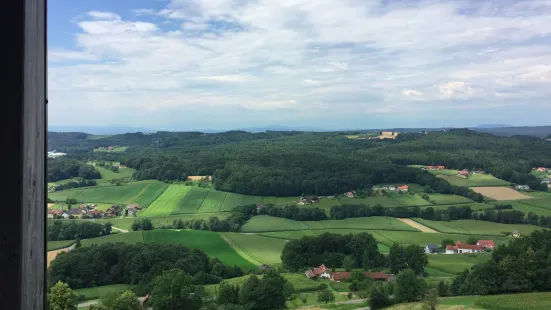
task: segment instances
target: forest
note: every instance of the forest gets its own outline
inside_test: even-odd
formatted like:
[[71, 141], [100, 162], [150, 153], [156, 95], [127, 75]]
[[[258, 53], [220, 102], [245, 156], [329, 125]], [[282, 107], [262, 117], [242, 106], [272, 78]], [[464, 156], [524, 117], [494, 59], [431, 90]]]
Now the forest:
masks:
[[187, 274], [193, 277], [193, 283], [197, 285], [215, 284], [220, 282], [224, 279], [242, 276], [243, 272], [238, 266], [226, 266], [217, 259], [210, 259], [202, 250], [190, 249], [180, 245], [165, 245], [149, 243], [132, 245], [121, 243], [109, 243], [101, 245], [77, 248], [67, 253], [60, 254], [51, 264], [48, 270], [48, 279], [50, 288], [60, 280], [75, 289], [114, 284], [130, 284], [139, 285], [142, 292], [150, 292], [153, 280], [164, 271], [176, 268], [181, 269]]
[[64, 221], [56, 220], [52, 224], [47, 226], [47, 240], [51, 241], [85, 239], [103, 236], [111, 234], [112, 226], [109, 222], [104, 224], [82, 221], [83, 222], [69, 221]]
[[53, 159], [48, 159], [47, 182], [53, 182], [78, 177], [84, 179], [100, 179], [101, 177], [100, 173], [96, 170], [91, 165], [87, 165], [77, 160], [68, 158], [57, 158]]
[[[278, 132], [250, 133], [239, 131], [211, 134], [193, 132], [144, 134], [138, 133], [111, 136], [101, 139], [88, 139], [86, 134], [49, 133], [49, 138], [59, 151], [70, 151], [69, 157], [80, 160], [119, 161], [126, 166], [136, 169], [133, 177], [137, 180], [156, 179], [169, 182], [184, 181], [191, 175], [212, 175], [214, 187], [219, 190], [243, 194], [273, 196], [332, 195], [353, 190], [362, 190], [377, 184], [417, 183], [431, 188], [437, 193], [452, 193], [468, 197], [479, 202], [483, 197], [466, 188], [454, 186], [428, 172], [406, 166], [411, 164], [428, 165], [443, 165], [452, 169], [482, 169], [501, 179], [515, 183], [528, 185], [533, 189], [545, 190], [545, 186], [530, 173], [532, 168], [538, 166], [551, 166], [551, 160], [548, 155], [551, 150], [551, 143], [543, 139], [524, 136], [500, 137], [464, 129], [452, 129], [448, 131], [400, 134], [396, 140], [371, 140], [349, 139], [342, 133], [336, 132], [313, 133], [297, 132]], [[91, 152], [92, 148], [109, 145], [122, 145], [130, 147], [123, 154]], [[79, 152], [86, 147], [88, 152]]]

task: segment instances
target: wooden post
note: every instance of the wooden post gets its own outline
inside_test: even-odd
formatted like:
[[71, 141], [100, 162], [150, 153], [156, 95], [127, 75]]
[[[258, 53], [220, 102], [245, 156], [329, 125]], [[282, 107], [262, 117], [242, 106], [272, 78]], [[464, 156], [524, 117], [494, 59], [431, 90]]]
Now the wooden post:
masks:
[[46, 0], [19, 0], [4, 2], [0, 11], [0, 20], [2, 31], [3, 68], [1, 72], [3, 84], [2, 89], [3, 119], [0, 123], [3, 150], [1, 154], [3, 166], [2, 171], [3, 181], [1, 186], [0, 249], [0, 309], [24, 309], [45, 310], [45, 202], [46, 188], [45, 179], [46, 143]]

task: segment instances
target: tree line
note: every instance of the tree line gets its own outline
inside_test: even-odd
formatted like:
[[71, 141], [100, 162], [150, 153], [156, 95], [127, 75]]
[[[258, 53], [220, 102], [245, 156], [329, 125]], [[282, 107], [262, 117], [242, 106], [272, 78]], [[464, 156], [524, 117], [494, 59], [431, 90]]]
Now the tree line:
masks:
[[180, 269], [192, 277], [192, 281], [195, 285], [216, 284], [224, 279], [242, 276], [244, 271], [238, 266], [229, 266], [224, 264], [217, 259], [210, 259], [202, 250], [190, 249], [180, 245], [166, 245], [149, 243], [132, 245], [121, 243], [108, 243], [101, 245], [77, 248], [69, 252], [58, 255], [48, 268], [48, 279], [50, 287], [59, 281], [67, 284], [74, 289], [115, 284], [131, 284], [138, 285], [138, 292], [144, 295], [151, 292], [154, 279], [165, 271], [175, 268]]
[[78, 177], [85, 179], [100, 179], [101, 177], [100, 173], [91, 165], [87, 165], [75, 159], [59, 157], [54, 159], [48, 159], [47, 172], [47, 182], [53, 182]]
[[75, 221], [63, 221], [55, 220], [52, 225], [47, 225], [47, 240], [50, 241], [73, 240], [77, 239], [85, 239], [103, 236], [111, 234], [112, 229], [112, 225], [110, 222], [103, 224], [86, 221], [77, 222]]
[[94, 180], [89, 180], [82, 179], [78, 180], [72, 181], [62, 184], [58, 184], [54, 187], [55, 191], [59, 191], [74, 188], [97, 186], [97, 182]]

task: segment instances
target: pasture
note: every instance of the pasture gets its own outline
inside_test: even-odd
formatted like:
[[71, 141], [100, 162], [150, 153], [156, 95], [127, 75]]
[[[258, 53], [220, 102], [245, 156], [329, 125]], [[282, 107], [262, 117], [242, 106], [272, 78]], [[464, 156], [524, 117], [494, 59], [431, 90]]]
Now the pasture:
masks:
[[255, 216], [249, 220], [246, 224], [242, 226], [241, 231], [246, 233], [251, 232], [261, 232], [278, 231], [301, 230], [306, 230], [311, 229], [303, 222], [296, 221], [283, 218], [273, 217], [265, 215], [258, 215], [260, 216]]
[[[533, 200], [521, 200], [519, 201], [500, 201], [499, 204], [510, 204], [513, 208], [513, 210], [517, 210], [522, 212], [526, 215], [530, 212], [532, 212], [538, 215], [547, 216], [551, 216], [551, 205], [548, 206], [550, 207], [544, 206], [537, 206], [538, 202], [535, 202], [536, 205], [530, 204], [529, 202]], [[535, 199], [538, 200], [540, 199]], [[541, 199], [544, 200], [546, 199]]]
[[510, 232], [517, 230], [523, 234], [529, 234], [536, 230], [541, 230], [542, 228], [534, 225], [520, 224], [504, 224], [484, 221], [470, 220], [444, 221], [432, 221], [419, 218], [414, 218], [415, 221], [440, 232], [447, 233], [474, 235], [487, 235], [504, 236], [503, 232]]
[[474, 303], [475, 306], [491, 310], [516, 310], [520, 309], [525, 310], [534, 310], [551, 309], [551, 292], [543, 292], [541, 293], [535, 293], [513, 294], [504, 295], [482, 296], [477, 299]]
[[472, 187], [471, 189], [474, 191], [492, 199], [499, 201], [507, 200], [511, 200], [530, 199], [531, 197], [525, 194], [508, 187], [484, 187]]
[[226, 264], [231, 265], [236, 265], [245, 268], [255, 268], [256, 265], [248, 261], [236, 252], [224, 239], [218, 232], [184, 230], [180, 231], [168, 230], [152, 230], [143, 233], [144, 242], [148, 243], [171, 244], [180, 244], [190, 248], [199, 249], [203, 250], [210, 257], [216, 257]]
[[168, 185], [164, 183], [156, 181], [142, 181], [138, 182], [129, 183], [119, 186], [102, 186], [71, 189], [47, 194], [49, 198], [55, 201], [62, 202], [69, 198], [73, 198], [80, 202], [93, 202], [119, 204], [138, 204], [144, 206], [148, 206], [164, 192]]
[[351, 218], [340, 220], [312, 221], [307, 221], [303, 223], [310, 229], [316, 230], [321, 229], [352, 229], [375, 230], [388, 230], [411, 231], [420, 231], [412, 227], [395, 218], [387, 217], [366, 217], [364, 218]]
[[426, 170], [435, 175], [456, 176], [459, 171], [460, 170], [453, 169], [443, 169], [439, 170]]
[[72, 245], [75, 241], [73, 240], [64, 240], [60, 241], [48, 241], [47, 244], [47, 251], [57, 250], [59, 249], [66, 248]]
[[198, 207], [191, 207], [185, 208], [189, 205], [184, 205], [184, 198], [189, 192], [192, 188], [187, 186], [179, 185], [169, 185], [167, 189], [151, 204], [146, 209], [139, 213], [139, 216], [147, 217], [168, 215], [176, 213], [178, 211], [185, 211], [186, 209], [190, 212], [179, 212], [182, 213], [195, 213]]
[[222, 235], [229, 240], [230, 245], [234, 246], [238, 252], [243, 252], [245, 257], [249, 256], [255, 261], [272, 266], [272, 267], [281, 265], [281, 253], [285, 243], [285, 240], [273, 238], [270, 238], [258, 235], [254, 235], [235, 233], [223, 233]]
[[526, 194], [532, 197], [537, 198], [551, 198], [551, 192], [533, 191], [529, 192], [526, 192]]
[[144, 241], [142, 231], [135, 231], [137, 232], [120, 233], [112, 234], [105, 236], [81, 240], [81, 245], [84, 247], [95, 245], [100, 245], [108, 243], [115, 243], [120, 242], [124, 243], [129, 244], [143, 243]]
[[474, 174], [466, 178], [461, 177], [454, 175], [450, 175], [438, 174], [437, 177], [447, 180], [450, 184], [459, 186], [468, 187], [493, 186], [508, 186], [510, 183], [506, 181], [496, 178], [491, 175], [485, 174]]
[[82, 296], [82, 300], [84, 301], [98, 299], [104, 295], [112, 293], [121, 294], [128, 290], [132, 291], [137, 286], [128, 284], [113, 284], [115, 285], [110, 285], [94, 287], [90, 288], [77, 289], [73, 291], [78, 297], [78, 295]]
[[103, 180], [107, 180], [107, 181], [115, 179], [130, 178], [132, 178], [133, 172], [134, 174], [134, 169], [130, 168], [120, 168], [118, 173], [112, 171], [103, 167], [97, 166], [95, 166], [96, 170], [100, 173]]
[[227, 193], [225, 200], [224, 200], [221, 208], [220, 211], [231, 211], [234, 207], [239, 206], [255, 204], [262, 204], [263, 202], [263, 197], [259, 196], [251, 196], [231, 193]]
[[543, 198], [539, 199], [533, 199], [523, 200], [521, 203], [540, 208], [548, 210], [551, 210], [551, 198]]
[[428, 194], [430, 200], [434, 202], [435, 204], [440, 205], [461, 204], [469, 203], [473, 203], [474, 202], [470, 199], [462, 196], [454, 195], [450, 195], [434, 193], [435, 194]]
[[485, 261], [490, 260], [491, 256], [489, 253], [479, 253], [475, 254], [458, 254], [454, 255], [440, 254], [434, 254], [428, 255], [429, 264], [428, 267], [435, 269], [440, 270], [444, 272], [454, 274], [458, 274], [474, 265]]
[[209, 213], [218, 212], [221, 208], [228, 193], [212, 190], [208, 192], [208, 193], [200, 207], [198, 211], [196, 212], [201, 213]]

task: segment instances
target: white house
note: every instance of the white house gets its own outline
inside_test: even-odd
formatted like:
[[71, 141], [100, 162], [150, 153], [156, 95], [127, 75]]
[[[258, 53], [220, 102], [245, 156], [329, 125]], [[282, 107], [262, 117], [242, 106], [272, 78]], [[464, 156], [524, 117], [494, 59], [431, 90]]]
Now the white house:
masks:
[[478, 253], [483, 252], [484, 248], [483, 247], [478, 245], [463, 244], [457, 240], [456, 245], [447, 245], [446, 248], [446, 254], [453, 254], [474, 253]]
[[517, 185], [516, 184], [515, 189], [520, 190], [528, 190], [530, 189], [528, 185]]
[[67, 219], [71, 216], [67, 213], [65, 212], [61, 215], [64, 219]]

